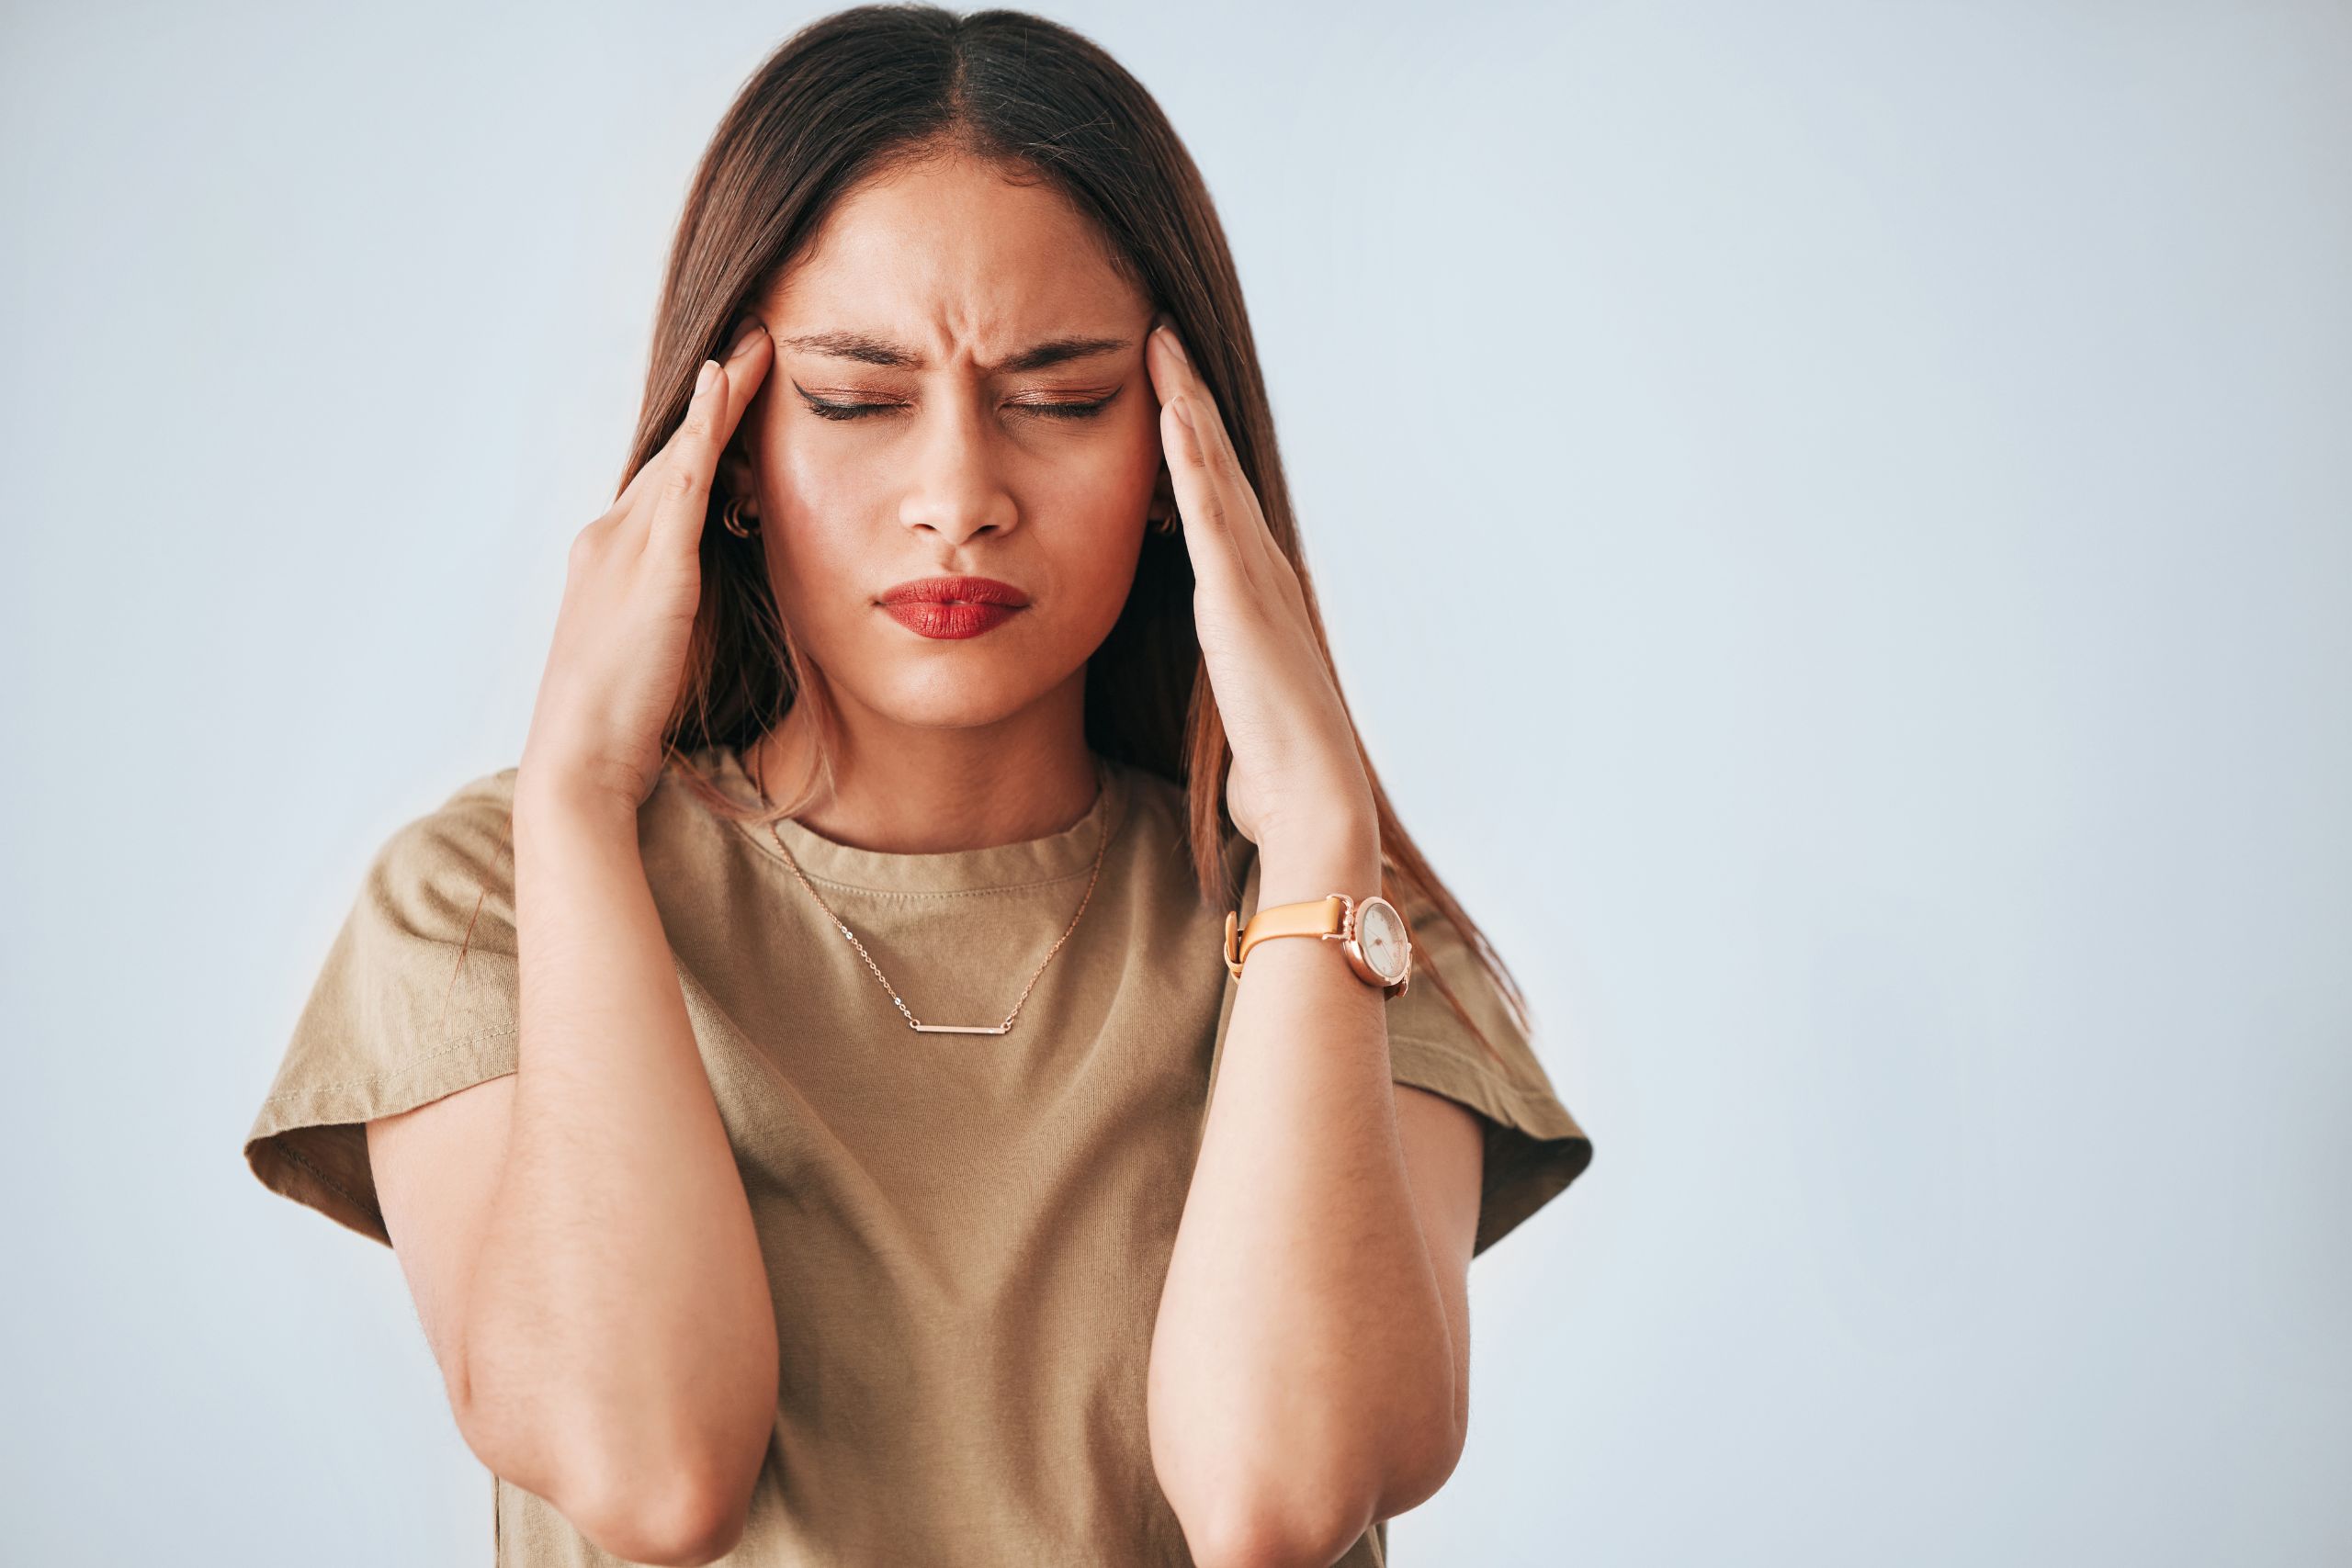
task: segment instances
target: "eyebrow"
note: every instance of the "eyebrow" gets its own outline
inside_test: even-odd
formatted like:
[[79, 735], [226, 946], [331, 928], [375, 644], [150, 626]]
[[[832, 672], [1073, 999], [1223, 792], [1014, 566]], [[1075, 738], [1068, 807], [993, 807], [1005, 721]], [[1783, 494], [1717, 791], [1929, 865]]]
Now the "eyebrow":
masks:
[[[781, 339], [786, 346], [807, 353], [894, 368], [920, 369], [924, 362], [917, 351], [874, 335], [854, 331], [828, 331]], [[1132, 347], [1132, 341], [1122, 338], [1067, 336], [1045, 340], [1007, 357], [998, 365], [979, 367], [986, 373], [1017, 373], [1046, 368], [1057, 364]]]

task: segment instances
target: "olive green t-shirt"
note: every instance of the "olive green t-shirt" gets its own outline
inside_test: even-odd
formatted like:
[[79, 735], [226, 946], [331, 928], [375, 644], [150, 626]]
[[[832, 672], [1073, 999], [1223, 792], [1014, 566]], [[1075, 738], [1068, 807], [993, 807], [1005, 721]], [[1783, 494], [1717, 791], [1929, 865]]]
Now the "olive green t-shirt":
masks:
[[[1236, 989], [1221, 958], [1224, 911], [1201, 901], [1186, 853], [1182, 791], [1172, 782], [1116, 761], [1090, 813], [1064, 832], [973, 851], [899, 855], [840, 845], [788, 819], [776, 824], [794, 856], [924, 1022], [999, 1022], [1077, 907], [1102, 834], [1111, 836], [1091, 903], [1003, 1036], [917, 1033], [793, 874], [766, 831], [725, 819], [667, 773], [639, 811], [640, 850], [695, 1038], [769, 1262], [781, 1358], [774, 1432], [736, 1562], [786, 1568], [947, 1563], [1046, 1568], [1191, 1563], [1180, 1528], [1154, 1477], [1146, 1431], [1146, 1371], [1152, 1327]], [[243, 1150], [266, 1186], [387, 1246], [362, 1125], [517, 1068], [518, 977], [510, 819], [515, 769], [473, 781], [383, 843], [327, 956]], [[1386, 1008], [1393, 1079], [1451, 1097], [1483, 1117], [1486, 1167], [1476, 1246], [1481, 1252], [1570, 1184], [1592, 1148], [1453, 929], [1408, 903], [1417, 980]], [[614, 1563], [541, 1496], [494, 1478], [492, 1523], [498, 1568]], [[732, 798], [759, 799], [732, 749], [691, 754]], [[1508, 1066], [1497, 1066], [1425, 976], [1440, 967]], [[1256, 908], [1255, 846], [1228, 836], [1244, 918]], [[1370, 1529], [1340, 1562], [1364, 1568], [1385, 1558], [1385, 1525]]]

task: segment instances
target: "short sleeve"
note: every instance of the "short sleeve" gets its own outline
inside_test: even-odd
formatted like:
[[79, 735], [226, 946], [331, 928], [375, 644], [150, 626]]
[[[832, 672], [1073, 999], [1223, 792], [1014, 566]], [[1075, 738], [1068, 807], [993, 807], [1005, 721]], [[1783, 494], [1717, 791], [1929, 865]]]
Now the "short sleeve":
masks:
[[248, 1166], [265, 1186], [389, 1247], [368, 1161], [364, 1125], [516, 1069], [519, 978], [513, 892], [511, 812], [514, 769], [469, 783], [433, 812], [401, 826], [379, 850], [314, 983], [243, 1148]]
[[[1485, 1138], [1483, 1193], [1472, 1253], [1483, 1252], [1567, 1188], [1592, 1161], [1593, 1144], [1562, 1101], [1525, 1033], [1513, 1021], [1505, 996], [1474, 955], [1461, 931], [1423, 897], [1399, 898], [1415, 950], [1408, 990], [1386, 1003], [1392, 1080], [1449, 1098], [1479, 1115]], [[1466, 1022], [1441, 990], [1440, 978], [1470, 1015]]]
[[[1442, 1095], [1478, 1116], [1484, 1139], [1482, 1196], [1472, 1256], [1483, 1252], [1567, 1188], [1592, 1161], [1593, 1143], [1559, 1099], [1526, 1033], [1513, 1021], [1505, 995], [1474, 957], [1459, 929], [1441, 919], [1429, 899], [1391, 890], [1408, 924], [1415, 953], [1409, 983], [1404, 994], [1385, 1001], [1392, 1081]], [[1257, 909], [1261, 873], [1253, 847], [1241, 840], [1236, 845], [1241, 893], [1236, 913], [1246, 921]], [[1214, 1082], [1238, 988], [1227, 982], [1210, 1064]], [[1440, 978], [1469, 1014], [1468, 1021], [1447, 1002]]]

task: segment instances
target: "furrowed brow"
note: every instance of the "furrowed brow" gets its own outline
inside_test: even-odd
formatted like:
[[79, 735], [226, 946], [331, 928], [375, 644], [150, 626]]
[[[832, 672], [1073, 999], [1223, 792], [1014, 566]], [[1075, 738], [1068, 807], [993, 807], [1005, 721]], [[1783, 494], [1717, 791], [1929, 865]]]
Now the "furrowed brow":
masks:
[[1070, 360], [1085, 358], [1132, 346], [1129, 341], [1121, 338], [1088, 337], [1065, 337], [1045, 341], [1009, 357], [992, 369], [999, 373], [1015, 373], [1041, 369]]
[[[895, 368], [922, 368], [923, 362], [919, 352], [868, 333], [850, 331], [829, 331], [782, 339], [786, 346], [809, 354]], [[1041, 369], [1063, 363], [1133, 347], [1131, 341], [1121, 338], [1070, 336], [1046, 340], [1010, 356], [996, 366], [980, 367], [986, 374], [1017, 373]]]
[[785, 338], [786, 346], [806, 353], [890, 367], [913, 368], [921, 366], [921, 356], [914, 351], [863, 333], [844, 331], [830, 331]]

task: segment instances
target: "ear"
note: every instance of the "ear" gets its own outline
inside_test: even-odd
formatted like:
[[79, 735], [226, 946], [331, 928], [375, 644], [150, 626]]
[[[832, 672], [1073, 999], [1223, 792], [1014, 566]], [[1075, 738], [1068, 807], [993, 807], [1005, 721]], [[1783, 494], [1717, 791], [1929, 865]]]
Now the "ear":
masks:
[[1179, 513], [1179, 508], [1173, 492], [1171, 477], [1163, 455], [1159, 465], [1148, 510], [1148, 516], [1175, 519]]
[[722, 449], [716, 467], [715, 488], [723, 493], [750, 499], [757, 497], [756, 468], [750, 448], [750, 437], [740, 428]]

